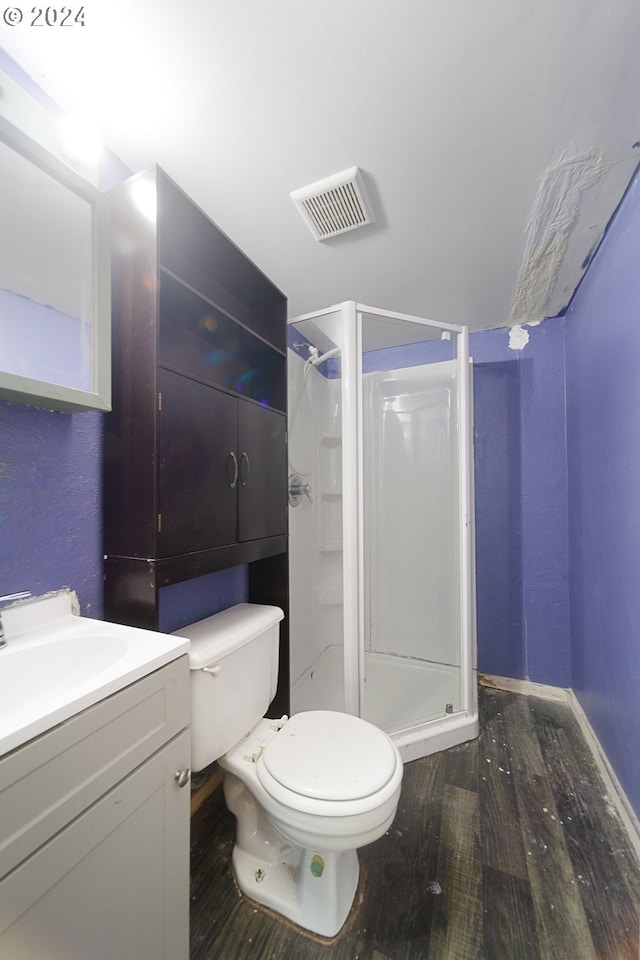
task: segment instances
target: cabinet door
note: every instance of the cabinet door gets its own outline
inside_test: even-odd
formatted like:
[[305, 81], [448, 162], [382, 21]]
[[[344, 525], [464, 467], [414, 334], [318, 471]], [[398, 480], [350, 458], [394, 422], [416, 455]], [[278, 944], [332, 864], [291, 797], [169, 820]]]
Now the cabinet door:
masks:
[[180, 789], [174, 775], [190, 763], [190, 738], [187, 730], [164, 747], [0, 881], [0, 957], [15, 960], [169, 960], [188, 960], [189, 860], [189, 788]]
[[287, 533], [287, 480], [286, 419], [284, 415], [264, 407], [239, 400], [239, 503], [238, 540], [243, 541], [274, 536]]
[[161, 398], [159, 414], [159, 479], [158, 556], [167, 557], [230, 544], [236, 541], [237, 505], [237, 400], [214, 388], [161, 368], [159, 379]]

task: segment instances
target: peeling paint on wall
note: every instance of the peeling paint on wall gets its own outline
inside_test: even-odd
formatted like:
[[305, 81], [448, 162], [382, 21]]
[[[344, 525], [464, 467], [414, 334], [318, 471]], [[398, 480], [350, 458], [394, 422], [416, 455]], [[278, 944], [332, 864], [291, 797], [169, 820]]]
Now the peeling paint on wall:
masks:
[[601, 148], [594, 147], [581, 154], [569, 156], [564, 152], [542, 175], [527, 225], [525, 248], [511, 304], [510, 324], [538, 322], [546, 317], [547, 309], [568, 245], [571, 233], [578, 220], [582, 194], [599, 180], [609, 165]]
[[529, 341], [529, 332], [520, 325], [513, 325], [509, 332], [509, 349], [517, 351], [521, 350], [526, 346]]

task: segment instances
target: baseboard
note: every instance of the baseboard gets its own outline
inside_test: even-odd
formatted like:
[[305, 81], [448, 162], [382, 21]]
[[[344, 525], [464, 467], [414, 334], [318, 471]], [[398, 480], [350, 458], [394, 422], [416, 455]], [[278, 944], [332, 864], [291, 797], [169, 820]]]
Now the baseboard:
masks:
[[569, 690], [569, 704], [580, 726], [586, 741], [597, 763], [606, 786], [614, 800], [616, 808], [624, 824], [632, 844], [640, 861], [640, 822], [609, 760], [583, 708], [573, 690]]
[[618, 779], [594, 730], [583, 708], [573, 690], [522, 680], [479, 674], [479, 683], [493, 688], [565, 703], [569, 706], [580, 727], [586, 742], [598, 767], [606, 788], [611, 797], [637, 856], [640, 861], [640, 822]]
[[508, 678], [491, 675], [479, 674], [478, 681], [483, 685], [503, 690], [560, 702], [569, 703], [571, 690], [554, 686], [537, 683], [531, 681]]

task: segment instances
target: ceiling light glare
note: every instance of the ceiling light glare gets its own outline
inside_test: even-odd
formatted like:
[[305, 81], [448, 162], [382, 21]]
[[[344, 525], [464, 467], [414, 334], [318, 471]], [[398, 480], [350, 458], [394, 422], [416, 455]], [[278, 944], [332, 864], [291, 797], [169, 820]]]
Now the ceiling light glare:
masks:
[[90, 124], [75, 117], [68, 117], [62, 123], [60, 129], [60, 139], [61, 145], [67, 155], [86, 164], [94, 163], [99, 160], [102, 152], [102, 144], [97, 129]]
[[155, 183], [145, 179], [136, 179], [130, 185], [131, 197], [140, 212], [152, 223], [156, 223], [157, 213], [157, 192]]

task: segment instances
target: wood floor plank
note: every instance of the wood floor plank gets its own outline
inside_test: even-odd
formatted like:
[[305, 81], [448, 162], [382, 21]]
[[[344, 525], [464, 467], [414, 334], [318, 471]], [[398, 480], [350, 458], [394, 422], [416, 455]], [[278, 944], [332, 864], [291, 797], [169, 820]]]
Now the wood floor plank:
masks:
[[551, 787], [547, 779], [516, 772], [515, 779], [521, 827], [526, 850], [528, 872], [536, 915], [540, 955], [547, 960], [565, 960], [569, 957], [585, 960], [597, 960], [588, 922], [583, 906], [554, 801]]
[[478, 790], [479, 765], [478, 761], [479, 753], [473, 744], [463, 744], [446, 750], [440, 755], [444, 766], [444, 779], [447, 784], [475, 792]]
[[[556, 806], [598, 957], [620, 960], [637, 960], [640, 956], [640, 877], [635, 859], [628, 849], [624, 828], [610, 798], [591, 754], [581, 740], [579, 728], [573, 716], [555, 704], [530, 698], [539, 738]], [[603, 900], [607, 904], [606, 917], [601, 917]]]
[[519, 753], [526, 755], [527, 738], [524, 729], [508, 729], [504, 709], [515, 695], [489, 689], [483, 699], [486, 708], [485, 717], [478, 745], [480, 773], [478, 786], [483, 839], [482, 864], [527, 881], [528, 873], [518, 815], [518, 809], [513, 771], [512, 755], [517, 744]]
[[444, 753], [405, 766], [402, 791], [397, 816], [387, 835], [359, 852], [361, 868], [365, 873], [365, 899], [360, 916], [369, 944], [395, 960], [415, 960], [416, 956], [426, 957], [431, 929], [431, 913], [437, 889], [438, 859], [446, 762]]
[[509, 732], [509, 752], [510, 768], [512, 772], [517, 771], [526, 772], [531, 776], [545, 776], [546, 769], [537, 735], [533, 716], [530, 706], [530, 698], [520, 694], [513, 694], [501, 700], [501, 708], [506, 730]]
[[442, 893], [434, 903], [428, 958], [432, 960], [481, 960], [483, 955], [482, 940], [482, 873], [478, 855], [478, 797], [476, 793], [446, 784], [444, 788], [437, 878]]
[[513, 875], [485, 866], [483, 870], [482, 888], [483, 892], [483, 933], [484, 957], [509, 960], [538, 960], [541, 956], [537, 933], [537, 924], [532, 894], [529, 882]]

